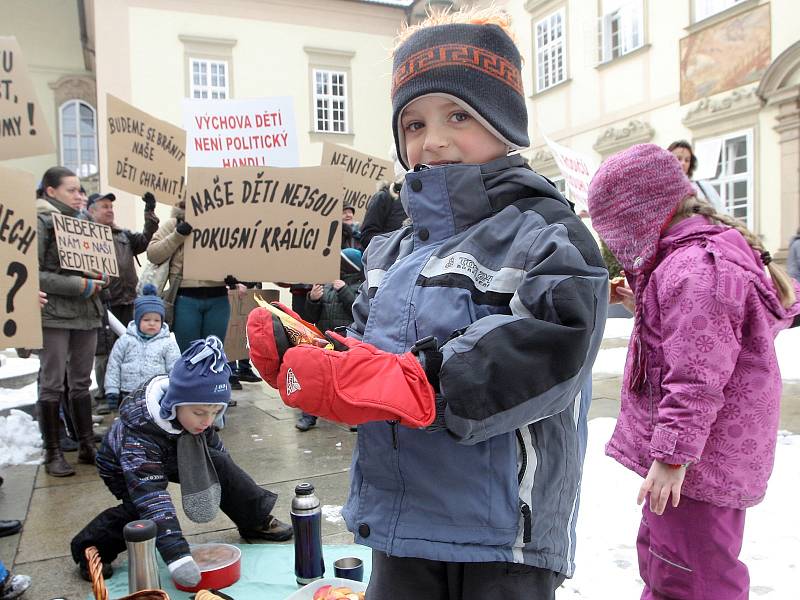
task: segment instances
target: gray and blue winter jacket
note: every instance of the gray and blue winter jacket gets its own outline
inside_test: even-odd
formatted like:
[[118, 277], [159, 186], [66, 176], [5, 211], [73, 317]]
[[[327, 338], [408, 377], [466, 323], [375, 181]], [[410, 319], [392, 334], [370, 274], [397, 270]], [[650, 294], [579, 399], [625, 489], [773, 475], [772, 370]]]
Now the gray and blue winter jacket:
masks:
[[446, 402], [445, 430], [413, 430], [387, 421], [361, 425], [353, 458], [350, 495], [342, 513], [357, 542], [395, 556], [455, 562], [516, 562], [546, 568], [571, 576], [574, 570], [575, 527], [587, 433], [586, 420], [591, 398], [591, 368], [600, 345], [607, 310], [608, 278], [596, 241], [550, 182], [531, 170], [520, 156], [507, 156], [483, 165], [450, 165], [427, 168], [407, 174], [400, 198], [413, 223], [392, 234], [373, 238], [364, 259], [367, 278], [353, 307], [354, 322], [347, 333], [390, 353], [404, 353], [425, 336], [437, 337], [443, 356], [438, 400]]

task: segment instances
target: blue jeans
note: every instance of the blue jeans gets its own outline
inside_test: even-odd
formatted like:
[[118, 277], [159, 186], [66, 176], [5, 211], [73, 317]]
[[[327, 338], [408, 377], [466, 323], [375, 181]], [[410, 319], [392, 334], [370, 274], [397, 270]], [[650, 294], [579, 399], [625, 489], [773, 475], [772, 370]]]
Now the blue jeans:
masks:
[[214, 335], [224, 342], [230, 314], [230, 307], [227, 295], [210, 298], [196, 298], [182, 295], [178, 293], [175, 304], [174, 313], [174, 325], [173, 329], [179, 349], [184, 352], [194, 340], [202, 339], [209, 335]]

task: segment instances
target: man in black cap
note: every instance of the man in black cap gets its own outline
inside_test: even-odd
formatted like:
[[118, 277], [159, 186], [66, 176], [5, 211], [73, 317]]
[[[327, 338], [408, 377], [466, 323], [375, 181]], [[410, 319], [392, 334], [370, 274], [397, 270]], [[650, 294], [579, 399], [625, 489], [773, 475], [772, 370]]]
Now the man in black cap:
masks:
[[[113, 204], [116, 199], [114, 193], [92, 194], [88, 200], [87, 211], [92, 220], [112, 228], [119, 275], [111, 278], [110, 283], [104, 293], [103, 300], [109, 310], [125, 327], [133, 318], [133, 303], [137, 295], [138, 276], [134, 262], [136, 256], [145, 251], [153, 235], [158, 230], [159, 220], [155, 213], [156, 198], [149, 192], [142, 197], [145, 204], [143, 232], [139, 233], [118, 227], [115, 223]], [[105, 398], [104, 382], [107, 360], [117, 336], [111, 330], [106, 319], [98, 334], [95, 364], [95, 372], [98, 388], [96, 398], [100, 404], [97, 413], [106, 414], [117, 407], [108, 407], [101, 401]]]

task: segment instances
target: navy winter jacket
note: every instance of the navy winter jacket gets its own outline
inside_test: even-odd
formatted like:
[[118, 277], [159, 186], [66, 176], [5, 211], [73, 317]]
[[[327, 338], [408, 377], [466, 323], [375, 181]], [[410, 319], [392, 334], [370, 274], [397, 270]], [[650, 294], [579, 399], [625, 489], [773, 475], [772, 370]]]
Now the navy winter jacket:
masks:
[[[190, 555], [188, 543], [183, 536], [172, 499], [167, 489], [168, 481], [178, 482], [177, 439], [184, 430], [159, 417], [160, 401], [169, 384], [169, 377], [162, 375], [153, 378], [131, 394], [120, 407], [120, 415], [106, 435], [98, 452], [96, 463], [101, 477], [116, 498], [133, 503], [142, 519], [152, 519], [158, 527], [156, 546], [164, 561], [169, 564], [180, 558]], [[204, 433], [208, 447], [224, 452], [225, 448], [214, 427], [210, 427]]]
[[591, 398], [591, 367], [600, 345], [607, 309], [608, 275], [594, 239], [551, 183], [531, 170], [520, 156], [508, 156], [483, 165], [445, 165], [408, 173], [400, 196], [413, 224], [392, 234], [373, 238], [364, 258], [367, 279], [353, 307], [354, 322], [347, 333], [391, 353], [404, 353], [425, 336], [435, 336], [442, 347], [441, 395], [446, 403], [445, 431], [415, 430], [384, 421], [361, 425], [353, 459], [350, 495], [342, 513], [357, 542], [395, 556], [457, 562], [515, 561], [572, 575], [579, 490], [587, 433], [586, 418]]

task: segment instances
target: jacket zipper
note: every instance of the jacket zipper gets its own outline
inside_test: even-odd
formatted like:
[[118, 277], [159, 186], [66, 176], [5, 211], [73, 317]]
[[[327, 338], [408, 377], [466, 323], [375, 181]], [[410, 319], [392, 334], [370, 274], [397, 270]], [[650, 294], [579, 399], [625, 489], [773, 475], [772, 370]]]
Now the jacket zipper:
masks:
[[522, 515], [524, 524], [523, 529], [523, 543], [527, 544], [527, 543], [531, 542], [531, 529], [532, 525], [531, 512], [529, 505], [520, 499], [519, 502], [520, 511]]
[[[529, 505], [519, 498], [519, 509], [523, 519], [523, 543], [528, 544], [531, 540], [531, 530], [532, 526], [531, 511]], [[516, 430], [516, 436], [519, 444], [521, 455], [520, 467], [518, 473], [518, 485], [521, 485], [523, 479], [527, 468], [528, 459], [523, 437], [520, 430]]]

